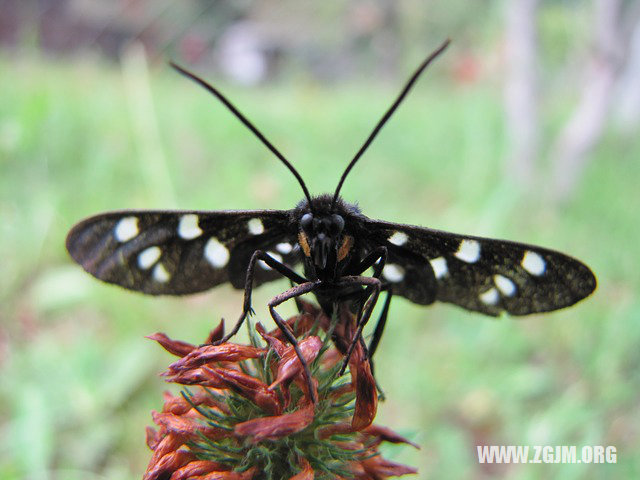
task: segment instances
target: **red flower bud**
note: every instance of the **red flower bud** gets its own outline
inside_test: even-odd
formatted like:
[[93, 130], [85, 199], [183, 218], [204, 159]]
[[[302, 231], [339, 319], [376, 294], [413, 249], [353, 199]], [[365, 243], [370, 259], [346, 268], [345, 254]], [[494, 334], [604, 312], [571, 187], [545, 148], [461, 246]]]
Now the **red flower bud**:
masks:
[[293, 412], [275, 416], [257, 418], [240, 423], [235, 426], [234, 433], [238, 436], [252, 436], [255, 443], [268, 439], [273, 440], [299, 432], [305, 428], [313, 421], [314, 415], [314, 405], [310, 403]]

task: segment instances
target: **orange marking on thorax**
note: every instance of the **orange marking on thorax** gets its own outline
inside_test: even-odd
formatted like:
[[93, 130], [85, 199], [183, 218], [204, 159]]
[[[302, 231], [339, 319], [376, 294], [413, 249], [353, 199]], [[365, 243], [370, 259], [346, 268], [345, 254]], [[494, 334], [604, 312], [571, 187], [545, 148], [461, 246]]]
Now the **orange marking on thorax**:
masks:
[[353, 245], [353, 237], [346, 235], [344, 238], [343, 242], [338, 252], [338, 261], [342, 261], [347, 255], [351, 249]]
[[309, 244], [306, 236], [304, 232], [300, 231], [298, 235], [298, 241], [305, 255], [305, 256], [310, 257], [311, 255]]

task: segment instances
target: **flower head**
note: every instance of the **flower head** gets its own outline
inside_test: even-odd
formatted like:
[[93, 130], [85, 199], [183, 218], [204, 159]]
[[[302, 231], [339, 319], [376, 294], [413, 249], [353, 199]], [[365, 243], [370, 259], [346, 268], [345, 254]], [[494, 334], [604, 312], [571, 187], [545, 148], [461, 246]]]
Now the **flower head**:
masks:
[[[317, 403], [313, 402], [300, 360], [279, 330], [268, 332], [258, 323], [250, 331], [251, 345], [228, 343], [198, 346], [170, 339], [160, 332], [149, 337], [180, 358], [163, 374], [169, 382], [190, 386], [177, 395], [165, 393], [163, 410], [151, 413], [157, 429], [147, 428], [147, 442], [153, 453], [143, 480], [220, 479], [238, 480], [287, 479], [298, 480], [332, 478], [381, 479], [417, 472], [411, 468], [382, 459], [377, 449], [382, 441], [411, 443], [387, 428], [371, 425], [377, 409], [377, 390], [364, 349], [358, 342], [349, 360], [349, 377], [338, 377], [342, 355], [355, 329], [355, 320], [352, 314], [342, 312], [337, 326], [316, 307], [303, 302], [303, 311], [286, 322], [297, 338], [302, 355], [310, 366]], [[222, 323], [206, 340], [212, 342], [223, 337]], [[330, 347], [329, 337], [337, 347]]]

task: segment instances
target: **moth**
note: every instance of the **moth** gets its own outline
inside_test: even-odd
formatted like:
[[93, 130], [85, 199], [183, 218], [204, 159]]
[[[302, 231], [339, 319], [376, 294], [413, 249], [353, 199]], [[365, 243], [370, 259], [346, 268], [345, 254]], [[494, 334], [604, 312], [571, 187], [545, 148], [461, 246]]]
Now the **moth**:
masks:
[[[154, 295], [181, 295], [200, 292], [225, 283], [244, 290], [243, 309], [233, 329], [224, 337], [224, 342], [234, 335], [251, 311], [251, 296], [253, 287], [285, 276], [294, 285], [269, 302], [270, 315], [297, 351], [309, 379], [308, 368], [293, 337], [275, 308], [285, 301], [312, 292], [328, 316], [345, 306], [359, 311], [356, 335], [346, 353], [347, 359], [369, 318], [381, 292], [387, 292], [385, 304], [369, 348], [369, 356], [375, 351], [386, 321], [391, 295], [398, 295], [420, 305], [445, 302], [487, 315], [498, 316], [504, 312], [517, 316], [557, 310], [574, 304], [591, 294], [596, 286], [596, 277], [585, 264], [560, 252], [527, 244], [453, 233], [367, 218], [356, 206], [343, 200], [339, 195], [347, 175], [403, 100], [423, 71], [449, 44], [448, 39], [421, 63], [345, 169], [333, 194], [311, 196], [302, 178], [292, 165], [250, 121], [215, 88], [197, 76], [174, 64], [177, 71], [199, 84], [215, 96], [293, 173], [304, 193], [304, 199], [292, 210], [214, 211], [119, 211], [100, 214], [81, 221], [68, 234], [66, 245], [71, 257], [93, 276], [128, 289]], [[302, 274], [294, 269], [301, 262]], [[371, 268], [373, 275], [364, 275]]]

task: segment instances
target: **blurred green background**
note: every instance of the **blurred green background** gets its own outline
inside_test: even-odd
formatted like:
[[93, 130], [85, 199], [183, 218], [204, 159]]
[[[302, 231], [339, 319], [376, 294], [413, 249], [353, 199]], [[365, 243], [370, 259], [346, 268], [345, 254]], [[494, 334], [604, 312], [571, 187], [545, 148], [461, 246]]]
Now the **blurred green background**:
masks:
[[[95, 281], [68, 258], [63, 244], [67, 231], [84, 216], [120, 208], [289, 209], [303, 196], [293, 177], [217, 101], [167, 67], [168, 58], [188, 66], [219, 86], [297, 167], [313, 193], [332, 192], [342, 171], [420, 60], [448, 36], [454, 43], [425, 75], [349, 177], [342, 192], [347, 201], [357, 201], [367, 216], [453, 231], [535, 243], [569, 253], [591, 265], [600, 283], [594, 296], [565, 311], [519, 319], [491, 319], [444, 304], [421, 308], [396, 297], [376, 360], [377, 378], [387, 395], [376, 420], [421, 444], [422, 450], [393, 446], [384, 451], [389, 458], [420, 468], [419, 478], [597, 479], [640, 477], [640, 312], [638, 267], [640, 150], [640, 8], [637, 1], [363, 1], [339, 3], [196, 1], [174, 2], [84, 0], [2, 1], [0, 10], [0, 479], [139, 479], [150, 457], [143, 434], [166, 386], [158, 375], [172, 358], [143, 336], [157, 331], [199, 344], [219, 318], [236, 319], [242, 295], [226, 286], [198, 296], [174, 299], [146, 297]], [[481, 465], [475, 456], [477, 445], [614, 445], [618, 452], [616, 465]], [[285, 280], [259, 289], [253, 297], [258, 319], [269, 324], [265, 302], [288, 285]]]

